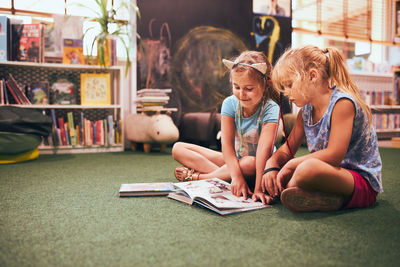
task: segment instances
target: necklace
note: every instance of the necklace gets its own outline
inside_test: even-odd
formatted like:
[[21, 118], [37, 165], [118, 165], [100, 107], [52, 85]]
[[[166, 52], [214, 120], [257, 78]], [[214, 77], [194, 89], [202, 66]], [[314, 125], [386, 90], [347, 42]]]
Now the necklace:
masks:
[[[239, 138], [239, 151], [237, 152], [241, 153], [243, 150], [243, 138], [242, 127], [241, 122], [243, 114], [243, 109], [239, 100], [237, 108], [239, 110], [237, 111], [238, 117], [238, 122], [239, 130], [238, 128]], [[263, 97], [261, 105], [261, 108], [257, 121], [256, 129], [258, 134], [258, 129], [260, 124], [261, 118], [263, 112], [264, 106], [264, 102], [265, 98]], [[255, 142], [255, 135], [254, 133], [252, 143], [254, 151], [256, 151]]]

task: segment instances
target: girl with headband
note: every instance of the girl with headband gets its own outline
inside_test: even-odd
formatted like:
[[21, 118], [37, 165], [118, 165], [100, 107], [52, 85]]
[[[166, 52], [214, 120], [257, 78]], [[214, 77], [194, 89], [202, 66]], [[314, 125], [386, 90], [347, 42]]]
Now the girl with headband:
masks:
[[[180, 181], [187, 181], [217, 177], [223, 180], [231, 182], [231, 192], [237, 196], [243, 196], [246, 200], [248, 194], [253, 195], [253, 200], [261, 200], [264, 204], [272, 200], [262, 189], [262, 178], [267, 159], [271, 156], [275, 148], [274, 144], [278, 126], [279, 110], [277, 103], [279, 99], [279, 94], [273, 90], [270, 78], [272, 70], [272, 66], [263, 52], [254, 51], [244, 51], [233, 61], [223, 59], [224, 65], [229, 69], [233, 94], [224, 100], [221, 110], [221, 116], [222, 152], [216, 151], [196, 145], [182, 142], [175, 143], [172, 150], [173, 158], [184, 165], [175, 169], [175, 176]], [[249, 186], [249, 182], [254, 185], [254, 195]]]

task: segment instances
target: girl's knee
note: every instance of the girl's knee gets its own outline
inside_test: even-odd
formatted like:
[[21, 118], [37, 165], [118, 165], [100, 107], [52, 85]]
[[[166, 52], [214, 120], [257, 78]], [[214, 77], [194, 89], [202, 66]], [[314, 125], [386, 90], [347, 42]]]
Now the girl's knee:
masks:
[[182, 151], [184, 148], [184, 143], [182, 142], [177, 142], [173, 145], [171, 153], [174, 159], [177, 159], [182, 152]]
[[256, 162], [255, 157], [251, 156], [248, 156], [244, 157], [239, 160], [239, 164], [243, 174], [247, 175], [251, 175], [255, 173], [256, 166]]
[[312, 158], [312, 159], [305, 160], [305, 161], [298, 165], [293, 175], [292, 182], [291, 180], [290, 186], [297, 186], [303, 188], [307, 187], [308, 185], [313, 184], [315, 180], [318, 176], [320, 174], [323, 172], [323, 163], [321, 160]]

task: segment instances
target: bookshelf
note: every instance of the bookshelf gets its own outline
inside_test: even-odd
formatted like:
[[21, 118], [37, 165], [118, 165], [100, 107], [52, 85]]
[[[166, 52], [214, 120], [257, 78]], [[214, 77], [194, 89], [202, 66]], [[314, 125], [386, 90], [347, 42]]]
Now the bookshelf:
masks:
[[400, 37], [400, 0], [396, 0], [395, 2], [394, 13], [395, 22], [394, 23], [395, 27], [394, 32], [395, 37]]
[[[61, 117], [68, 122], [68, 113], [72, 113], [74, 124], [80, 127], [81, 117], [85, 118], [89, 122], [104, 121], [102, 136], [107, 134], [104, 129], [112, 129], [111, 142], [104, 136], [101, 142], [85, 142], [81, 145], [79, 141], [75, 145], [67, 144], [58, 144], [54, 139], [50, 140], [45, 140], [39, 147], [40, 153], [45, 154], [89, 153], [100, 152], [115, 152], [124, 150], [124, 144], [123, 115], [122, 105], [124, 98], [123, 91], [119, 88], [124, 88], [122, 76], [123, 74], [123, 68], [119, 66], [113, 66], [106, 69], [102, 67], [94, 65], [70, 65], [46, 63], [20, 62], [10, 61], [6, 62], [0, 62], [0, 78], [4, 78], [9, 74], [13, 75], [18, 84], [22, 87], [34, 81], [48, 81], [57, 77], [69, 77], [70, 81], [74, 83], [76, 90], [75, 94], [77, 103], [68, 105], [55, 104], [25, 105], [17, 105], [21, 107], [40, 110], [50, 116], [53, 109], [57, 119]], [[110, 86], [111, 104], [97, 105], [81, 105], [80, 76], [83, 73], [103, 74], [107, 72], [110, 76]], [[112, 123], [107, 124], [107, 117], [112, 117]], [[108, 126], [112, 124], [113, 128]], [[82, 128], [78, 128], [80, 132]]]
[[379, 139], [388, 139], [400, 136], [400, 115], [399, 90], [396, 84], [396, 70], [392, 73], [386, 74], [362, 72], [352, 72], [351, 76], [353, 80], [364, 94], [366, 102], [370, 105], [373, 115], [373, 122]]

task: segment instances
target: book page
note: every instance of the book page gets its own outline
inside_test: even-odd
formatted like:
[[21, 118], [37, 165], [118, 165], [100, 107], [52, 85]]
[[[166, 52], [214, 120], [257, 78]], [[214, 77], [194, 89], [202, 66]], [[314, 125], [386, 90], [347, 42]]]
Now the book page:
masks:
[[188, 182], [176, 183], [174, 185], [179, 188], [185, 191], [192, 199], [203, 200], [221, 209], [236, 208], [256, 207], [260, 207], [265, 206], [260, 202], [253, 202], [251, 198], [246, 200], [242, 197], [234, 196], [231, 192], [230, 188], [230, 184], [220, 179], [216, 178], [212, 178], [212, 179], [193, 181]]

